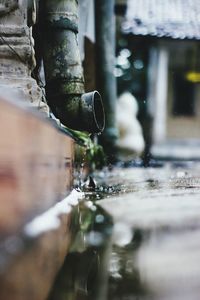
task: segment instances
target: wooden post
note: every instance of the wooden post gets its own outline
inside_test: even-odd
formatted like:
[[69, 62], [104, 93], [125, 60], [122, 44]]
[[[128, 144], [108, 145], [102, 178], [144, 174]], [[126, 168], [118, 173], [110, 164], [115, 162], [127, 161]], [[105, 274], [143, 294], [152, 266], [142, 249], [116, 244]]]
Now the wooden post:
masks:
[[116, 82], [116, 78], [114, 77], [115, 57], [115, 28], [114, 5], [114, 1], [112, 0], [109, 1], [105, 0], [96, 0], [95, 3], [96, 39], [96, 68], [97, 88], [101, 94], [105, 109], [105, 118], [106, 124], [105, 129], [100, 139], [107, 155], [111, 163], [114, 158], [113, 155], [116, 149], [115, 148], [116, 141], [118, 134], [116, 127], [116, 112], [115, 114], [116, 107], [117, 89]]
[[168, 54], [167, 50], [163, 47], [160, 47], [157, 54], [157, 60], [155, 57], [154, 62], [156, 69], [157, 67], [156, 74], [156, 80], [154, 90], [154, 98], [152, 107], [154, 111], [153, 132], [153, 139], [154, 143], [159, 143], [165, 140], [166, 134], [167, 111], [167, 104], [168, 82]]

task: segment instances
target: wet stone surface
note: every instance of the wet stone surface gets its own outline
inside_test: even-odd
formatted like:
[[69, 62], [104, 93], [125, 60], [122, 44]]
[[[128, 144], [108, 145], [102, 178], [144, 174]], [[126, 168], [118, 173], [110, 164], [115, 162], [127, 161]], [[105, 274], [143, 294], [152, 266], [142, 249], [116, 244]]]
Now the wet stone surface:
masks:
[[[96, 183], [93, 190], [86, 190], [85, 204], [91, 209], [94, 205], [97, 209], [93, 216], [94, 224], [100, 222], [103, 226], [99, 227], [99, 235], [95, 235], [96, 230], [92, 229], [86, 232], [84, 240], [88, 240], [86, 236], [92, 237], [91, 241], [97, 240], [102, 242], [88, 246], [91, 250], [98, 254], [98, 267], [95, 269], [98, 275], [94, 283], [94, 276], [88, 276], [87, 286], [92, 286], [93, 293], [79, 293], [79, 297], [71, 290], [71, 297], [59, 299], [81, 299], [116, 300], [121, 299], [154, 300], [183, 299], [198, 300], [200, 293], [200, 193], [200, 164], [191, 162], [178, 163], [166, 163], [162, 168], [141, 168], [113, 169], [112, 171], [95, 174]], [[94, 253], [89, 255], [89, 261], [93, 260]], [[82, 274], [87, 274], [88, 266]]]

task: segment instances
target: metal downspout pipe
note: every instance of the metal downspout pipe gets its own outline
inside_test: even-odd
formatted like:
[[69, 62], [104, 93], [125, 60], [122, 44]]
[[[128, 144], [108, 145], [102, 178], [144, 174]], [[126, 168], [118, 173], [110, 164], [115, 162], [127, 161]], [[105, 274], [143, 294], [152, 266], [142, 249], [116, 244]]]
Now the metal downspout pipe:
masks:
[[116, 114], [115, 111], [116, 109], [117, 91], [116, 79], [114, 75], [115, 59], [115, 21], [114, 8], [115, 0], [95, 0], [95, 24], [96, 30], [96, 59], [97, 71], [96, 75], [97, 81], [97, 87], [101, 94], [104, 102], [105, 112], [106, 126], [104, 131], [100, 138], [100, 141], [103, 146], [105, 151], [108, 156], [108, 160], [112, 162], [115, 158], [115, 146], [118, 135], [115, 118]]
[[46, 91], [47, 101], [55, 116], [65, 125], [73, 129], [87, 131], [93, 133], [100, 133], [104, 128], [105, 121], [104, 116], [104, 111], [100, 94], [96, 90], [90, 93], [84, 94], [84, 81], [78, 44], [77, 40], [78, 26], [78, 0], [41, 0], [42, 17], [41, 23], [42, 35], [42, 40], [43, 56], [46, 85]]

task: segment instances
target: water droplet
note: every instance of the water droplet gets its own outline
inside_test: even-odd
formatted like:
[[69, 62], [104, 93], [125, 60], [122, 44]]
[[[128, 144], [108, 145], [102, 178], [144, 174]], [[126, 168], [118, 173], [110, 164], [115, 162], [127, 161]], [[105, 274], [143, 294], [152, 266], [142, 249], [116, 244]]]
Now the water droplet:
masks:
[[103, 243], [104, 237], [103, 239], [103, 234], [99, 232], [95, 231], [91, 231], [87, 236], [86, 239], [88, 244], [92, 246], [99, 246]]
[[103, 215], [99, 214], [98, 214], [95, 219], [96, 223], [103, 223], [105, 219]]
[[176, 177], [178, 178], [182, 178], [186, 176], [187, 174], [187, 172], [181, 171], [180, 171], [176, 173]]

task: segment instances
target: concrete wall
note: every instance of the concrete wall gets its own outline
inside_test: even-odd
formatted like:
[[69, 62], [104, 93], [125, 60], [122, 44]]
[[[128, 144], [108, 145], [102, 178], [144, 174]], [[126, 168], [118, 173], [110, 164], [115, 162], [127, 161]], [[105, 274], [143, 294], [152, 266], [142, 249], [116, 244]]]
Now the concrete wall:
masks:
[[33, 47], [32, 30], [31, 26], [36, 21], [36, 2], [33, 0], [27, 2], [26, 0], [7, 0], [5, 4], [0, 4], [0, 87], [8, 86], [17, 90], [20, 91], [22, 98], [33, 103], [36, 106], [38, 106], [42, 97], [42, 93], [35, 80], [31, 76], [31, 72], [35, 66], [34, 51]]

